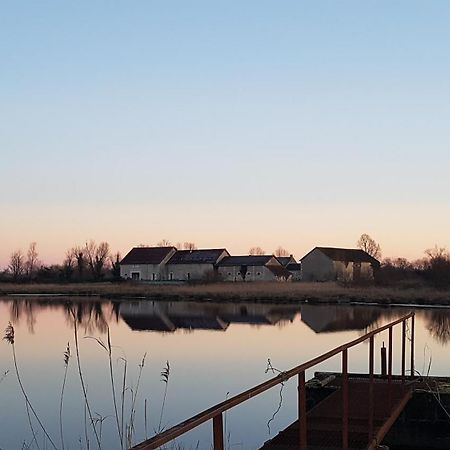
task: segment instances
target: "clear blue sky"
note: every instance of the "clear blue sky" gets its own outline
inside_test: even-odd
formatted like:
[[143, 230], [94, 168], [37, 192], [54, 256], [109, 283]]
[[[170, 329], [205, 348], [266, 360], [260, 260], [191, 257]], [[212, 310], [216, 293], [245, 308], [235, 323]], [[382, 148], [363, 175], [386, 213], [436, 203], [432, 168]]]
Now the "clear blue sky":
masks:
[[449, 170], [450, 76], [450, 1], [135, 1], [124, 2], [90, 1], [3, 1], [0, 5], [0, 182], [1, 233], [0, 268], [13, 250], [36, 240], [44, 258], [57, 260], [69, 246], [90, 238], [105, 239], [122, 251], [139, 242], [153, 243], [162, 237], [175, 241], [194, 240], [201, 246], [225, 245], [238, 254], [257, 244], [271, 252], [278, 242], [300, 256], [315, 244], [353, 246], [360, 233], [368, 232], [381, 243], [386, 255], [420, 256], [427, 246], [450, 244]]

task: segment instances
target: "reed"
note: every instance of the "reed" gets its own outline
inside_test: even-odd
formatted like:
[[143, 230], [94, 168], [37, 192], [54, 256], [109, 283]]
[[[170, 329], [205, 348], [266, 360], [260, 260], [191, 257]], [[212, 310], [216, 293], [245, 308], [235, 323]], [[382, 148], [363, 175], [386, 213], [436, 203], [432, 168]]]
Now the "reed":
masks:
[[53, 448], [57, 450], [57, 448], [54, 442], [48, 433], [37, 413], [30, 401], [27, 393], [22, 382], [18, 366], [16, 353], [15, 348], [15, 331], [13, 325], [9, 322], [4, 335], [3, 339], [7, 341], [11, 345], [14, 365], [15, 372], [18, 383], [26, 403], [27, 413], [28, 418], [31, 431], [33, 436], [33, 440], [35, 441], [37, 446], [38, 446], [36, 435], [32, 422], [30, 415], [30, 410], [48, 440]]
[[115, 284], [109, 283], [63, 284], [0, 284], [0, 295], [15, 294], [19, 295], [46, 294], [54, 294], [84, 296], [98, 296], [121, 299], [142, 297], [155, 299], [169, 297], [173, 300], [210, 300], [238, 302], [243, 301], [258, 301], [262, 302], [275, 300], [295, 303], [303, 301], [331, 302], [349, 300], [376, 302], [384, 304], [395, 303], [450, 304], [450, 290], [440, 290], [424, 285], [413, 286], [405, 285], [386, 287], [371, 285], [367, 286], [349, 285], [342, 285], [332, 282], [317, 283], [307, 282], [271, 282], [223, 283], [184, 285], [133, 284], [129, 283]]

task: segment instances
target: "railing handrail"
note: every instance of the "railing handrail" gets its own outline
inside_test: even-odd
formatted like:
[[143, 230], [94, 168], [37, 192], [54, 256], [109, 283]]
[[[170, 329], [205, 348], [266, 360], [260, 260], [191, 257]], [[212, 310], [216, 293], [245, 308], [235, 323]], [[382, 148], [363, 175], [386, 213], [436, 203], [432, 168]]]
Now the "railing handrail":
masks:
[[260, 394], [285, 381], [342, 352], [361, 343], [374, 336], [405, 321], [414, 316], [414, 313], [410, 313], [402, 317], [349, 342], [341, 345], [329, 351], [278, 375], [264, 382], [211, 407], [157, 435], [131, 448], [131, 450], [147, 450], [154, 449], [172, 440], [228, 410]]

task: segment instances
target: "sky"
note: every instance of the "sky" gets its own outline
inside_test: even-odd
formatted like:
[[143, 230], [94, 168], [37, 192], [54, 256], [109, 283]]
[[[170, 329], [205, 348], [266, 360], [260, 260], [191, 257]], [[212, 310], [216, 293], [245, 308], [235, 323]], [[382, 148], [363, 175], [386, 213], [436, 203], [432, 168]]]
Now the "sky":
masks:
[[232, 254], [244, 254], [256, 244], [270, 253], [281, 245], [300, 258], [316, 245], [354, 247], [359, 236], [368, 232], [381, 246], [384, 257], [420, 258], [433, 245], [450, 247], [449, 167], [450, 65], [450, 1], [303, 1], [297, 0], [195, 1], [2, 1], [0, 5], [0, 269], [6, 267], [11, 252], [36, 240], [41, 259], [49, 264], [62, 261], [66, 249], [90, 239], [110, 242], [111, 248], [124, 254], [135, 244], [155, 244], [164, 237], [174, 243], [193, 240], [199, 248], [226, 247]]

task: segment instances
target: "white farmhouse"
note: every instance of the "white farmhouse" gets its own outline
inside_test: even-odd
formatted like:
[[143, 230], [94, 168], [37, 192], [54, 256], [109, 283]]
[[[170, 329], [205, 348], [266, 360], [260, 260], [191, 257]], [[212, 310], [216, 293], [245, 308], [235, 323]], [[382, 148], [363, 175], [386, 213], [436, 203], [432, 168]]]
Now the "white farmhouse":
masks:
[[222, 259], [218, 265], [218, 274], [221, 279], [225, 281], [263, 281], [286, 280], [290, 278], [290, 272], [286, 270], [275, 256], [271, 255], [248, 255], [244, 256], [229, 256]]
[[352, 249], [325, 247], [316, 247], [301, 259], [302, 281], [358, 281], [362, 280], [373, 279], [375, 271], [379, 268], [380, 262], [361, 249]]
[[154, 281], [167, 280], [167, 273], [165, 264], [176, 252], [176, 247], [135, 247], [120, 261], [120, 276], [125, 279]]

